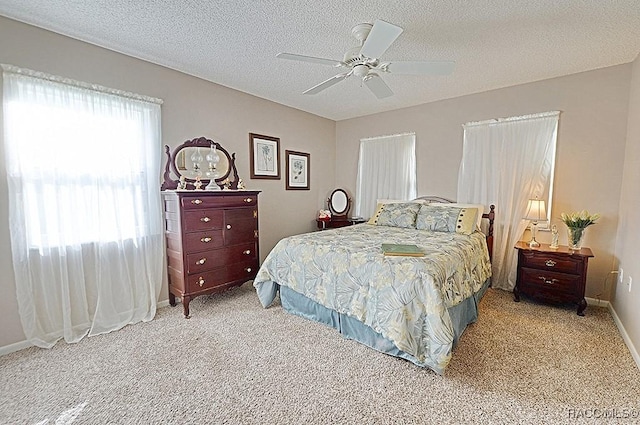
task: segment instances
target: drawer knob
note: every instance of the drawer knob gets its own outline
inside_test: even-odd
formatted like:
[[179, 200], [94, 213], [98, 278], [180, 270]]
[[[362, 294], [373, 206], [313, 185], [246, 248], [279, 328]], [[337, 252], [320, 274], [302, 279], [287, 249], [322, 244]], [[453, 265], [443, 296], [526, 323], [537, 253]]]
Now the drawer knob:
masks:
[[190, 203], [197, 205], [201, 204], [204, 202], [200, 199], [195, 199], [190, 201], [192, 202]]
[[549, 284], [554, 284], [560, 281], [557, 279], [548, 279], [542, 276], [539, 276], [539, 279], [544, 281], [544, 283]]
[[200, 219], [201, 221], [206, 223], [212, 220], [208, 217], [204, 217]]
[[550, 267], [554, 267], [557, 263], [554, 261], [550, 259], [545, 262], [546, 266]]
[[231, 229], [232, 227], [229, 223], [227, 226], [226, 224], [226, 229]]
[[200, 239], [201, 241], [201, 242], [205, 243], [209, 243], [212, 239], [211, 237], [204, 237]]
[[253, 270], [251, 268], [247, 268], [244, 270], [248, 273], [249, 273]]
[[198, 279], [198, 283], [201, 288], [205, 283], [205, 281], [203, 277], [201, 275]]
[[246, 198], [245, 197], [244, 202], [249, 203], [250, 203], [254, 200], [252, 198], [248, 197], [249, 198]]
[[201, 265], [205, 264], [206, 260], [206, 258], [203, 258], [199, 259], [197, 262], [196, 260], [196, 264]]
[[251, 254], [251, 250], [246, 250], [243, 252], [244, 253], [242, 254], [249, 255]]

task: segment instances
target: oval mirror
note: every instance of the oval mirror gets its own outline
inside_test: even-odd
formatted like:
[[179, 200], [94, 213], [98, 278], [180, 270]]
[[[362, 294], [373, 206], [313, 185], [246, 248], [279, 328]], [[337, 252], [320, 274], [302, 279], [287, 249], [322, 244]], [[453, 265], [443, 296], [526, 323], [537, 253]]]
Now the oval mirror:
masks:
[[[175, 148], [172, 153], [169, 146], [165, 145], [165, 152], [167, 156], [167, 160], [163, 176], [164, 180], [160, 190], [169, 190], [178, 188], [179, 179], [183, 176], [187, 184], [192, 186], [196, 179], [200, 179], [204, 187], [213, 179], [218, 187], [223, 187], [228, 178], [227, 187], [234, 190], [238, 188], [239, 179], [235, 163], [235, 154], [230, 155], [219, 143], [203, 137], [188, 140]], [[172, 177], [171, 171], [178, 176], [177, 181]]]
[[335, 189], [331, 194], [328, 200], [328, 206], [333, 216], [346, 216], [350, 208], [350, 200], [345, 190], [341, 189]]
[[198, 147], [185, 147], [177, 152], [175, 159], [175, 167], [179, 174], [189, 179], [195, 179], [198, 175], [202, 179], [208, 180], [212, 178], [217, 179], [227, 177], [229, 172], [229, 158], [218, 149]]

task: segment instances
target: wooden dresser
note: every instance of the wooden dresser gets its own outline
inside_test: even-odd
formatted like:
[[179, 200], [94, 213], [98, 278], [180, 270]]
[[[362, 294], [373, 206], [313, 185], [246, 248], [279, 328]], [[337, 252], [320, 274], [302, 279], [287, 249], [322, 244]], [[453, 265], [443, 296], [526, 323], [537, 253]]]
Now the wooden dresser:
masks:
[[254, 278], [259, 267], [258, 198], [259, 191], [192, 191], [162, 191], [165, 215], [169, 289], [169, 301], [172, 306], [176, 306], [176, 297], [181, 297], [185, 316], [189, 318], [189, 302], [196, 296], [214, 293], [239, 285]]
[[547, 243], [535, 248], [530, 248], [527, 242], [518, 242], [515, 247], [518, 251], [517, 282], [513, 292], [515, 301], [520, 301], [520, 294], [524, 294], [544, 302], [557, 303], [577, 303], [577, 314], [583, 316], [587, 304], [584, 297], [587, 272], [588, 259], [594, 256], [589, 247], [574, 251], [565, 246], [561, 246], [556, 249], [551, 249]]

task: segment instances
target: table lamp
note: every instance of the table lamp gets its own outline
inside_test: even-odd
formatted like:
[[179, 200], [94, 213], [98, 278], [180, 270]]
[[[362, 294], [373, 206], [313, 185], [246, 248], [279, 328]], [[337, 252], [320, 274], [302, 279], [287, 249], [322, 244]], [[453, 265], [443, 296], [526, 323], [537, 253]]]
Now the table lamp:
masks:
[[531, 230], [532, 237], [529, 243], [529, 247], [539, 247], [540, 243], [535, 239], [536, 233], [537, 223], [543, 221], [547, 221], [545, 202], [536, 198], [528, 200], [528, 203], [526, 213], [524, 219], [530, 220], [532, 225]]

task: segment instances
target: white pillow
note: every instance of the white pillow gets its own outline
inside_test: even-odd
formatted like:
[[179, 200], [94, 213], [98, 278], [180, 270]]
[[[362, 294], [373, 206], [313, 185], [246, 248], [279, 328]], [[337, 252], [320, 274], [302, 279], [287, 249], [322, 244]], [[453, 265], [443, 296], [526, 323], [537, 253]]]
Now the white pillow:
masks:
[[478, 211], [477, 220], [477, 224], [478, 228], [481, 228], [482, 218], [483, 213], [484, 215], [485, 206], [482, 204], [476, 204], [454, 203], [432, 203], [429, 205], [440, 206], [448, 206], [462, 208], [476, 208]]

